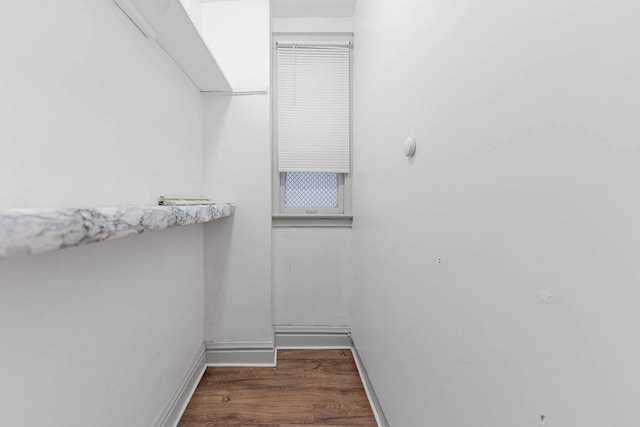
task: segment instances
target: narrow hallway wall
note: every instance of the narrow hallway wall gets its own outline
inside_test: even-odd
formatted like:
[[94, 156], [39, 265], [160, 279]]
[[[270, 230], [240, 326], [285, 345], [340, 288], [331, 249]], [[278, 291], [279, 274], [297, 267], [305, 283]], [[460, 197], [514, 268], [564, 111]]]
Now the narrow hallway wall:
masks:
[[329, 326], [350, 327], [350, 302], [352, 279], [351, 250], [351, 228], [273, 228], [273, 279], [274, 325], [279, 326]]
[[[640, 130], [637, 117], [640, 107], [639, 4], [631, 1], [520, 0], [399, 2], [371, 0], [358, 2], [355, 17], [355, 104], [353, 256], [356, 268], [352, 315], [354, 339], [392, 426], [508, 427], [544, 425], [595, 427], [604, 426], [632, 427], [640, 424], [638, 380], [640, 300], [640, 201]], [[402, 140], [413, 133], [418, 141], [415, 158], [407, 160], [402, 151]]]
[[[294, 330], [301, 326], [301, 330], [324, 330], [336, 327], [340, 330], [349, 329], [351, 324], [350, 315], [350, 302], [352, 281], [351, 239], [351, 228], [303, 227], [274, 227], [272, 235], [273, 294], [274, 320], [276, 330], [280, 327], [290, 327]], [[310, 33], [317, 36], [328, 37], [353, 33], [352, 19], [348, 18], [314, 18], [274, 18], [271, 23], [274, 37], [286, 33], [296, 34], [290, 37], [296, 40], [297, 34]]]
[[[2, 3], [0, 17], [0, 207], [88, 207], [156, 204], [160, 195], [197, 195], [203, 193], [202, 99], [197, 89], [158, 45], [144, 37], [113, 1], [35, 1]], [[151, 426], [158, 422], [202, 348], [204, 320], [203, 308], [204, 280], [202, 224], [166, 230], [28, 257], [0, 260], [0, 425], [19, 427], [119, 426], [128, 427]]]
[[205, 99], [205, 138], [207, 169], [207, 194], [215, 200], [227, 200], [238, 204], [234, 216], [205, 225], [205, 251], [206, 291], [205, 310], [206, 318], [205, 337], [208, 344], [232, 348], [242, 345], [259, 346], [273, 346], [271, 307], [271, 225], [270, 221], [269, 104], [268, 95], [258, 95], [231, 97], [207, 95]]
[[[206, 320], [205, 335], [208, 346], [218, 348], [273, 347], [271, 292], [270, 108], [268, 94], [228, 96], [205, 94], [204, 135], [205, 151], [206, 193], [214, 199], [238, 203], [234, 217], [205, 225], [206, 307]], [[243, 0], [231, 2], [204, 2], [202, 12], [203, 36], [212, 49], [234, 89], [267, 89], [269, 85], [269, 2], [265, 0]]]

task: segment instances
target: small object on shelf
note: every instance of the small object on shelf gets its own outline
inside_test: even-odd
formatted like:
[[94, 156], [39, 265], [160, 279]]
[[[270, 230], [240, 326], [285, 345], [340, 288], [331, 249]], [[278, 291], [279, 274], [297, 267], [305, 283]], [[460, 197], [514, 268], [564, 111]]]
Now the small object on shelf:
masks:
[[180, 206], [203, 205], [211, 205], [216, 203], [207, 198], [181, 197], [169, 197], [161, 196], [159, 199], [158, 205], [163, 206]]

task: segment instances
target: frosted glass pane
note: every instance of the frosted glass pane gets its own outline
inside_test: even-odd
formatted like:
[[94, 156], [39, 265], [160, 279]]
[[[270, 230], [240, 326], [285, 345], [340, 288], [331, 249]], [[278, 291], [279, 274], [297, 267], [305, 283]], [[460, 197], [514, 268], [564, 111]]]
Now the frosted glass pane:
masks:
[[338, 177], [337, 173], [306, 172], [286, 172], [285, 189], [285, 208], [334, 208], [338, 207]]

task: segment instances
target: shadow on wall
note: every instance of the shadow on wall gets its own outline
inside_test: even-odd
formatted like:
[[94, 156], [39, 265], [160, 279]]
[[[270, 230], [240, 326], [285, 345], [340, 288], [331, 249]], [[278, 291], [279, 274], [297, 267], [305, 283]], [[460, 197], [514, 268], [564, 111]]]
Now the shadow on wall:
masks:
[[224, 298], [221, 294], [223, 291], [223, 284], [227, 282], [227, 277], [229, 273], [229, 256], [231, 249], [235, 215], [208, 223], [204, 225], [204, 249], [205, 261], [204, 265], [205, 289], [205, 305], [207, 301], [219, 301]]
[[204, 101], [210, 108], [205, 110], [204, 136], [205, 154], [204, 158], [205, 164], [205, 170], [207, 170], [207, 160], [219, 158], [219, 154], [218, 150], [220, 145], [219, 142], [225, 126], [229, 112], [229, 106], [233, 96], [221, 96], [217, 94], [205, 94], [203, 96]]
[[[203, 330], [202, 286], [203, 278], [202, 255], [202, 229], [200, 225], [189, 225], [43, 254], [0, 261], [0, 376], [2, 383], [0, 390], [0, 424], [16, 426], [47, 425], [54, 426], [73, 425], [78, 416], [96, 421], [95, 426], [120, 425], [147, 425], [161, 412], [187, 371], [196, 350], [201, 346]], [[39, 411], [29, 411], [35, 401]]]

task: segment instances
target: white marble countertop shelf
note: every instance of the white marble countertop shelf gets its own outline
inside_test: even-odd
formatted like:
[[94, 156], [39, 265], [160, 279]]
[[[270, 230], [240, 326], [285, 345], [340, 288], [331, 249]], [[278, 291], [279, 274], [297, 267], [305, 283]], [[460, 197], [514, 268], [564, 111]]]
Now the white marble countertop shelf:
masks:
[[179, 206], [146, 206], [50, 209], [0, 209], [0, 258], [34, 254], [109, 240], [142, 233], [148, 230], [159, 230], [171, 227], [201, 223], [232, 215], [235, 210], [235, 204], [227, 204]]

